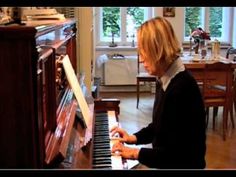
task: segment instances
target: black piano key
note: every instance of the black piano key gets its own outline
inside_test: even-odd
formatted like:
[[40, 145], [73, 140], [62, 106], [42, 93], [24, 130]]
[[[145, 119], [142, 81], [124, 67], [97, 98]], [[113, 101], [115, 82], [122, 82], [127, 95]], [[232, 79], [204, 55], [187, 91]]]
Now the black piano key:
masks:
[[97, 132], [93, 134], [96, 136], [102, 135], [100, 136], [104, 135], [102, 136], [108, 136], [109, 138], [109, 133], [103, 132]]
[[109, 144], [105, 144], [103, 145], [95, 146], [94, 149], [100, 149], [98, 148], [102, 149], [100, 148], [106, 149], [110, 149], [110, 145]]
[[95, 122], [98, 123], [108, 123], [108, 118], [96, 118]]
[[94, 147], [98, 146], [109, 145], [110, 143], [110, 141], [98, 139], [94, 139], [94, 145], [95, 143]]
[[[107, 149], [108, 150], [103, 150], [104, 154], [106, 151], [107, 153], [111, 153], [110, 148], [109, 150]], [[94, 152], [96, 153], [100, 151], [99, 149], [94, 148]]]
[[103, 146], [110, 148], [110, 143], [98, 143], [100, 144], [95, 144], [97, 145], [93, 147], [105, 147]]
[[103, 143], [108, 144], [111, 143], [109, 141], [99, 140], [94, 140], [94, 145], [95, 143], [94, 147], [96, 147], [96, 144], [105, 144]]
[[109, 134], [109, 132], [108, 128], [106, 129], [99, 129], [95, 128], [95, 133], [94, 131], [95, 135], [97, 133], [104, 133]]
[[99, 116], [97, 117], [102, 116], [108, 116], [107, 112], [102, 112], [104, 113], [96, 113], [96, 117]]
[[95, 120], [95, 125], [101, 125], [108, 126], [108, 121], [104, 120], [97, 120], [96, 122]]
[[110, 154], [111, 156], [111, 151], [105, 150], [104, 149], [102, 153], [101, 150], [94, 149], [94, 155], [96, 156], [98, 154], [105, 154], [103, 155]]
[[110, 139], [105, 137], [104, 138], [96, 137], [94, 138], [94, 142], [110, 142]]
[[110, 150], [110, 146], [109, 145], [105, 145], [103, 146], [95, 146], [94, 149], [95, 150], [99, 149], [104, 150]]
[[93, 158], [102, 157], [111, 157], [111, 154], [106, 153], [104, 154], [93, 154]]
[[95, 145], [97, 144], [110, 143], [110, 139], [109, 138], [105, 138], [95, 137], [93, 141]]
[[95, 128], [102, 128], [107, 129], [108, 128], [108, 124], [105, 122], [97, 122], [97, 127]]
[[110, 141], [110, 139], [109, 138], [105, 138], [95, 137], [94, 140], [95, 145], [97, 142], [98, 144], [105, 143], [109, 143]]
[[96, 141], [95, 139], [94, 144], [95, 144], [94, 147], [98, 146], [109, 145], [111, 143], [108, 141]]
[[99, 162], [102, 163], [111, 162], [111, 157], [94, 157], [93, 161]]
[[112, 164], [112, 162], [111, 161], [107, 161], [105, 160], [100, 162], [98, 161], [93, 161], [93, 165], [107, 165], [111, 166]]
[[110, 140], [109, 136], [101, 136], [103, 137], [99, 136], [95, 136], [97, 137], [94, 137], [94, 140], [98, 141], [99, 143], [99, 141], [104, 142], [110, 142]]
[[98, 154], [100, 153], [96, 154], [93, 154], [93, 158], [100, 157], [106, 157], [111, 158], [111, 153], [104, 153]]
[[112, 166], [108, 164], [104, 165], [105, 164], [97, 164], [92, 166], [94, 167], [92, 168], [97, 168], [102, 169], [100, 168], [105, 169], [111, 169], [112, 167]]
[[93, 153], [94, 154], [106, 154], [104, 153], [109, 154], [111, 154], [111, 150], [109, 149], [105, 149], [102, 151], [97, 150], [99, 149], [94, 148]]
[[97, 138], [101, 138], [99, 139], [105, 138], [109, 138], [110, 137], [109, 134], [104, 133], [100, 132], [102, 133], [94, 133], [94, 137]]
[[112, 163], [111, 159], [93, 159], [93, 163], [94, 165], [99, 164], [108, 164], [108, 165]]
[[107, 149], [107, 147], [99, 147], [97, 148], [96, 146], [95, 150], [98, 150], [102, 151]]
[[110, 146], [110, 142], [109, 141], [107, 142], [97, 141], [96, 145], [93, 147], [106, 146], [104, 145], [109, 146]]
[[100, 126], [107, 126], [108, 128], [108, 122], [100, 121], [102, 122], [95, 122], [95, 124], [94, 124], [96, 128]]
[[96, 157], [92, 160], [95, 162], [95, 160], [98, 164], [99, 162], [102, 163], [110, 163], [111, 161], [111, 157]]
[[96, 117], [95, 122], [104, 122], [102, 121], [107, 122], [108, 122], [108, 117]]
[[107, 141], [109, 142], [110, 140], [109, 136], [105, 135], [107, 136], [97, 136], [93, 139], [96, 141], [108, 142]]
[[95, 128], [95, 133], [98, 132], [105, 132], [109, 134], [109, 132], [108, 127], [105, 129], [103, 129]]

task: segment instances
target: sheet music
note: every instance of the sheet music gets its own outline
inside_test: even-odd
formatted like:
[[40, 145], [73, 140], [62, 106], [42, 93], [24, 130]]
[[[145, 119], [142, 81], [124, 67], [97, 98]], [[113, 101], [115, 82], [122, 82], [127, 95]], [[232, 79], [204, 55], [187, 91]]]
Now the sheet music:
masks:
[[75, 73], [70, 61], [69, 57], [67, 54], [62, 60], [63, 66], [69, 83], [71, 87], [77, 101], [81, 110], [86, 126], [88, 126], [90, 122], [90, 116], [91, 116], [88, 104], [87, 103], [83, 94], [82, 90]]

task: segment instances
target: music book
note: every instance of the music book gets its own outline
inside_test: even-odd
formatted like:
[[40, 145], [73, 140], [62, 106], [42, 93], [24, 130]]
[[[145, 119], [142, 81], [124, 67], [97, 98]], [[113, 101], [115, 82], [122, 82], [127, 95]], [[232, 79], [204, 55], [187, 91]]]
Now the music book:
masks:
[[84, 121], [86, 127], [89, 125], [90, 121], [90, 116], [91, 116], [89, 107], [83, 94], [81, 87], [77, 78], [74, 70], [72, 66], [68, 55], [66, 55], [62, 60], [62, 62], [67, 78], [68, 81], [74, 94], [77, 101], [81, 110]]

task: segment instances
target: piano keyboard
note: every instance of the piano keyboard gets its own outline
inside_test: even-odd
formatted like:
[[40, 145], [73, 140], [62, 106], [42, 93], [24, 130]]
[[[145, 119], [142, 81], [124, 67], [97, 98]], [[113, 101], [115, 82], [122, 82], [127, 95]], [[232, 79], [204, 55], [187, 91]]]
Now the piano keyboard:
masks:
[[96, 113], [96, 116], [94, 128], [94, 135], [93, 144], [94, 142], [93, 151], [93, 168], [96, 169], [124, 169], [124, 165], [123, 165], [121, 156], [117, 155], [111, 155], [111, 149], [113, 145], [114, 141], [110, 139], [110, 135], [109, 130], [114, 126], [119, 124], [116, 120], [115, 111], [109, 111], [105, 113]]

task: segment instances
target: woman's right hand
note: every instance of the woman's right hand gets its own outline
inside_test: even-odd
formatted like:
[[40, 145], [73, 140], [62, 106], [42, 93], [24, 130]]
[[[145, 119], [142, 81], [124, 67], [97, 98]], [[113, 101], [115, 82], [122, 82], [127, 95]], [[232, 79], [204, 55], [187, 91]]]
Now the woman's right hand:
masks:
[[[132, 135], [129, 135], [125, 130], [121, 128], [116, 126], [117, 127], [114, 127], [110, 130], [113, 141], [115, 138], [115, 140], [119, 140], [122, 144], [124, 142], [128, 144], [132, 144], [136, 143], [137, 139], [136, 141], [136, 136]], [[116, 135], [118, 134], [119, 136]]]

